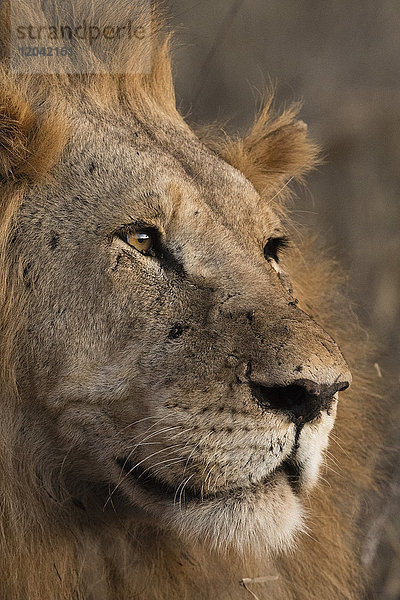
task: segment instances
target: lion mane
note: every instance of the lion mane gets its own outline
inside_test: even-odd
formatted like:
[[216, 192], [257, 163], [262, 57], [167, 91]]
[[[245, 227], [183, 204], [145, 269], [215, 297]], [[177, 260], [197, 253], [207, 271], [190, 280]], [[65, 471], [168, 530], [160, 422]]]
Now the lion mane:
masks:
[[[373, 486], [377, 444], [376, 415], [377, 382], [370, 364], [370, 350], [342, 291], [344, 281], [337, 264], [324, 254], [317, 242], [298, 232], [288, 218], [289, 180], [300, 178], [316, 164], [317, 147], [308, 139], [305, 125], [296, 120], [296, 106], [276, 115], [269, 100], [245, 136], [231, 138], [221, 131], [202, 132], [202, 145], [242, 174], [287, 223], [287, 229], [295, 240], [284, 261], [301, 304], [338, 342], [354, 375], [352, 385], [341, 401], [319, 484], [307, 494], [305, 524], [288, 548], [265, 554], [258, 548], [242, 548], [217, 542], [218, 531], [208, 530], [210, 544], [201, 539], [201, 525], [197, 537], [155, 526], [149, 527], [145, 519], [128, 520], [123, 503], [111, 519], [107, 510], [97, 512], [93, 521], [90, 506], [76, 496], [72, 498], [51, 476], [53, 457], [45, 441], [38, 438], [46, 415], [30, 399], [27, 388], [35, 398], [35, 386], [21, 386], [20, 377], [35, 356], [36, 349], [29, 346], [29, 331], [35, 327], [35, 316], [29, 310], [32, 295], [43, 296], [37, 271], [47, 270], [44, 257], [32, 257], [32, 264], [20, 250], [20, 215], [27, 200], [34, 198], [35, 191], [57, 183], [57, 168], [71, 145], [69, 106], [86, 105], [92, 113], [136, 118], [150, 131], [161, 115], [168, 121], [187, 128], [175, 107], [169, 50], [170, 36], [162, 34], [161, 17], [154, 14], [151, 24], [151, 70], [134, 74], [132, 67], [138, 59], [134, 45], [122, 40], [114, 49], [114, 59], [121, 65], [120, 74], [17, 74], [9, 67], [5, 43], [0, 76], [0, 177], [1, 183], [0, 218], [0, 306], [1, 382], [0, 467], [1, 493], [0, 550], [1, 596], [4, 600], [106, 599], [247, 598], [250, 590], [260, 599], [348, 600], [360, 598], [363, 578], [360, 565], [361, 534], [358, 529], [361, 498]], [[8, 11], [2, 15], [2, 40], [8, 40]], [[28, 15], [36, 3], [19, 2]], [[106, 24], [109, 16], [107, 8], [96, 18]], [[168, 139], [168, 126], [156, 135]], [[58, 431], [49, 431], [49, 436], [56, 444]], [[242, 530], [239, 545], [245, 545], [246, 532]], [[53, 466], [59, 475], [62, 465], [58, 462]], [[124, 3], [118, 3], [118, 9], [123, 16]], [[180, 333], [175, 327], [169, 337]], [[70, 335], [80, 338], [78, 329]]]

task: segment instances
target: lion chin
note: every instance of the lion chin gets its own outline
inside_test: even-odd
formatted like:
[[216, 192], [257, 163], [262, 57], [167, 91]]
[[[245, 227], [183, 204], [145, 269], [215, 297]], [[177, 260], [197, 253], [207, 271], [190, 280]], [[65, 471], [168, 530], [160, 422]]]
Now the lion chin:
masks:
[[239, 482], [237, 486], [224, 487], [205, 493], [203, 485], [200, 490], [182, 483], [174, 485], [152, 474], [129, 458], [117, 459], [118, 464], [125, 478], [119, 484], [135, 508], [142, 508], [145, 512], [144, 520], [154, 521], [158, 528], [173, 531], [189, 542], [201, 543], [213, 550], [223, 552], [232, 549], [240, 555], [251, 553], [261, 556], [287, 550], [295, 543], [296, 535], [306, 529], [306, 511], [303, 505], [303, 498], [317, 483], [322, 462], [336, 414], [338, 394], [336, 394], [331, 409], [321, 414], [312, 422], [293, 435], [287, 456], [270, 472], [258, 481], [245, 486]]

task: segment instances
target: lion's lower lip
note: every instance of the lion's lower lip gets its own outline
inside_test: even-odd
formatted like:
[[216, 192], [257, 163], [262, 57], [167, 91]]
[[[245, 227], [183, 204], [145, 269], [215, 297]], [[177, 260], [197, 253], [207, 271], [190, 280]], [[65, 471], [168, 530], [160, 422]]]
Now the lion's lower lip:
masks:
[[[204, 501], [236, 495], [239, 496], [244, 493], [248, 494], [251, 489], [258, 490], [267, 483], [271, 483], [276, 475], [280, 473], [285, 474], [293, 492], [298, 493], [299, 489], [300, 475], [300, 470], [294, 460], [286, 459], [275, 471], [267, 476], [258, 483], [246, 488], [240, 487], [229, 489], [222, 489], [215, 492], [205, 492], [191, 488], [185, 487], [183, 492], [185, 501], [191, 500], [196, 501]], [[149, 471], [142, 468], [141, 465], [136, 465], [131, 459], [123, 458], [117, 458], [116, 462], [124, 473], [139, 486], [153, 496], [169, 499], [172, 503], [179, 502], [181, 494], [181, 486], [177, 485], [172, 485], [153, 476]]]
[[299, 466], [297, 462], [291, 457], [287, 458], [278, 469], [279, 472], [284, 472], [287, 478], [289, 484], [293, 492], [297, 494], [300, 490], [301, 475], [301, 471]]
[[[131, 459], [121, 458], [117, 458], [117, 463], [123, 472], [138, 484], [149, 492], [158, 496], [170, 498], [174, 500], [178, 490], [173, 486], [166, 482], [153, 477], [150, 473], [141, 467], [141, 465], [136, 465]], [[197, 498], [201, 497], [193, 493], [193, 490], [185, 488], [185, 498]]]

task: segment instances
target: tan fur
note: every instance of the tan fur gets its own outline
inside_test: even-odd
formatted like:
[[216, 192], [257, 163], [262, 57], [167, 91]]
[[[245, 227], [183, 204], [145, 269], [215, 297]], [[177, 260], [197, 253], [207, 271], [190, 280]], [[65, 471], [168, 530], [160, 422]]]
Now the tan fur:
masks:
[[[269, 102], [244, 139], [207, 139], [202, 145], [175, 109], [168, 46], [157, 25], [153, 25], [152, 72], [138, 75], [10, 75], [5, 58], [1, 74], [0, 176], [1, 180], [0, 247], [1, 422], [0, 441], [1, 515], [0, 530], [1, 597], [8, 600], [212, 599], [250, 598], [240, 579], [265, 577], [266, 581], [247, 584], [260, 600], [346, 600], [360, 598], [359, 537], [356, 525], [361, 494], [372, 486], [376, 441], [374, 369], [369, 366], [368, 350], [342, 292], [338, 268], [315, 243], [301, 238], [289, 223], [285, 229], [296, 241], [281, 260], [292, 280], [294, 296], [263, 257], [262, 247], [286, 215], [287, 181], [298, 178], [315, 164], [316, 148], [292, 109], [274, 117]], [[245, 388], [244, 365], [251, 357], [254, 378], [264, 378], [268, 385], [289, 385], [298, 365], [317, 382], [347, 369], [340, 352], [326, 331], [337, 339], [353, 373], [352, 388], [340, 397], [336, 422], [317, 486], [304, 480], [302, 494], [292, 492], [285, 475], [274, 472], [293, 445], [293, 426], [277, 411], [262, 412]], [[132, 216], [155, 225], [165, 235], [175, 262], [165, 264], [131, 251], [116, 233]], [[177, 503], [134, 484], [114, 461], [131, 453], [166, 484], [176, 487]], [[324, 445], [335, 416], [324, 414], [303, 428], [299, 453]], [[128, 44], [116, 49], [121, 65], [139, 59]], [[185, 498], [186, 473], [188, 491], [204, 494], [204, 501]], [[262, 485], [265, 467], [274, 475]], [[314, 456], [307, 456], [302, 466], [305, 472]], [[282, 322], [291, 328], [289, 343]]]

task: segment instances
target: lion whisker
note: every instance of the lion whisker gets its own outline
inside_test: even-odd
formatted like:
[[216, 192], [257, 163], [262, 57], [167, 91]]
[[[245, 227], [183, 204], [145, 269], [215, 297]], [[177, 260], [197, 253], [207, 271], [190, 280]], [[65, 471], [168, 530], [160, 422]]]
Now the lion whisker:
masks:
[[[180, 428], [177, 426], [174, 426], [170, 427], [158, 430], [155, 432], [153, 432], [135, 444], [131, 449], [128, 455], [128, 459], [132, 454], [133, 452], [145, 442], [150, 439], [159, 435], [162, 433], [164, 433]], [[186, 432], [186, 430], [182, 430], [182, 434]]]
[[[132, 427], [138, 424], [147, 420], [153, 419], [157, 419], [156, 418], [155, 416], [149, 416], [137, 420], [127, 425], [118, 431], [120, 432], [120, 433], [131, 427]], [[159, 423], [162, 419], [168, 418], [167, 417], [167, 415], [158, 420]]]
[[194, 472], [190, 477], [187, 478], [182, 487], [181, 490], [179, 498], [179, 509], [182, 510], [182, 495], [184, 491], [184, 489], [190, 480], [195, 474]]
[[190, 460], [196, 450], [207, 438], [211, 436], [211, 432], [209, 432], [209, 433], [201, 438], [194, 447], [188, 457], [182, 474], [184, 476], [185, 473]]
[[139, 479], [148, 472], [151, 471], [154, 473], [156, 472], [155, 469], [158, 466], [169, 463], [167, 464], [174, 464], [179, 462], [183, 462], [185, 459], [183, 458], [178, 458], [176, 457], [167, 459], [158, 462], [153, 465], [151, 465], [141, 472], [141, 473], [138, 478]]
[[[130, 458], [126, 458], [124, 464], [121, 468], [119, 480], [118, 481], [109, 495], [103, 507], [103, 511], [105, 509], [112, 496], [117, 490], [120, 486], [127, 478], [131, 472], [132, 472], [145, 461], [148, 460], [154, 456], [163, 452], [170, 450], [175, 447], [181, 447], [178, 444], [171, 446], [159, 450], [144, 458], [140, 461], [134, 465], [124, 474], [124, 468]], [[121, 478], [122, 473], [123, 477]]]

